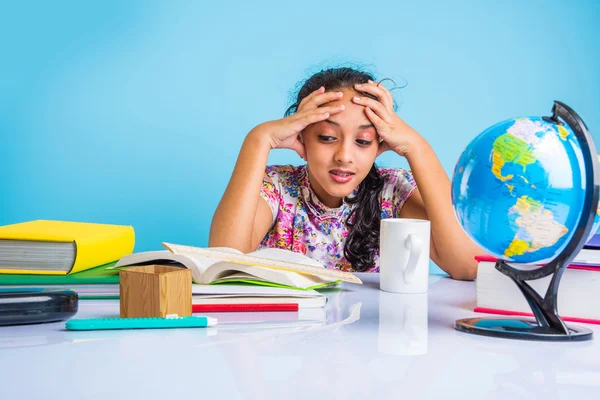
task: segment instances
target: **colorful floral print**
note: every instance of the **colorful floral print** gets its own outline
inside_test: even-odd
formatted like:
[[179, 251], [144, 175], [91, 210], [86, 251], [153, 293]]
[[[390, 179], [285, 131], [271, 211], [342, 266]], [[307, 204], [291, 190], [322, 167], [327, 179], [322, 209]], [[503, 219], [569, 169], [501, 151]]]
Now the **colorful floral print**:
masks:
[[[272, 212], [272, 226], [258, 247], [280, 248], [299, 252], [319, 261], [328, 268], [353, 271], [351, 266], [344, 256], [344, 245], [349, 232], [346, 221], [354, 206], [344, 202], [339, 208], [330, 208], [322, 204], [310, 187], [306, 166], [278, 165], [276, 166], [267, 166], [260, 195], [269, 205]], [[380, 199], [382, 219], [398, 217], [401, 209], [416, 187], [412, 174], [405, 169], [378, 168], [385, 182]], [[376, 252], [374, 265], [367, 272], [379, 272], [379, 256]]]

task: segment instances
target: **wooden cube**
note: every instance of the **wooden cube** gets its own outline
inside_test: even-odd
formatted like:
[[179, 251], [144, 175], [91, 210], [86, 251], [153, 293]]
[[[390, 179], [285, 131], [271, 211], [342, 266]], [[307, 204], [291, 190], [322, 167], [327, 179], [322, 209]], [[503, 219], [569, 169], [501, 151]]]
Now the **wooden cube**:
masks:
[[192, 275], [189, 269], [156, 265], [143, 266], [128, 268], [120, 270], [120, 314], [121, 318], [164, 317], [169, 314], [176, 314], [181, 317], [192, 315]]

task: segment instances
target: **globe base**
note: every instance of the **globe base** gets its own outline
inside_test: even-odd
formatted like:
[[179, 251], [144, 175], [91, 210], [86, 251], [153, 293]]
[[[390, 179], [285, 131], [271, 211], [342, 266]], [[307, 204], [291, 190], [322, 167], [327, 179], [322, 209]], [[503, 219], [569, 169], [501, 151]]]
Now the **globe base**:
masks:
[[550, 327], [539, 326], [534, 319], [522, 318], [467, 318], [455, 321], [455, 329], [459, 331], [478, 335], [511, 339], [542, 341], [585, 341], [593, 339], [593, 332], [587, 328], [576, 326], [567, 326], [568, 333], [561, 332]]

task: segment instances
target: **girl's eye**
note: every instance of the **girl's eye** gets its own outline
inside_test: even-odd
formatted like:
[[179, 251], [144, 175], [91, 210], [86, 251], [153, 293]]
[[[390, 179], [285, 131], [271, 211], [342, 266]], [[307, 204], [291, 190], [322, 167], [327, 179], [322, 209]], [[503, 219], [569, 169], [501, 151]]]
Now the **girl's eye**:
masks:
[[371, 141], [359, 139], [357, 139], [356, 142], [357, 143], [360, 145], [367, 146], [371, 144], [373, 142]]
[[320, 135], [319, 134], [319, 139], [322, 141], [326, 142], [330, 142], [336, 139], [336, 138], [332, 136]]

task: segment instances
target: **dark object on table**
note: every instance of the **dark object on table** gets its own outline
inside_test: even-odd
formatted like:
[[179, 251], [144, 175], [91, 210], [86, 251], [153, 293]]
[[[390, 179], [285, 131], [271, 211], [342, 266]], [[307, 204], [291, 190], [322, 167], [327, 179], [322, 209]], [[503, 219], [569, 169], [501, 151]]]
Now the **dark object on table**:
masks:
[[70, 318], [77, 313], [78, 305], [78, 296], [76, 292], [69, 290], [33, 289], [0, 289], [0, 326], [30, 324], [38, 323], [62, 321]]

